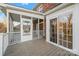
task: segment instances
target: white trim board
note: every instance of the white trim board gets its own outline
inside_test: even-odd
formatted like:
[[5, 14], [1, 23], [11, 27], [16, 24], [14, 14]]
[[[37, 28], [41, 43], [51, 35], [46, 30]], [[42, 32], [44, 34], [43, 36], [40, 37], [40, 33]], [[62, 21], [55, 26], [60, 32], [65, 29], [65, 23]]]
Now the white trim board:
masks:
[[8, 9], [7, 9], [8, 14], [9, 13], [13, 13], [23, 15], [27, 16], [32, 17], [43, 19], [44, 19], [44, 16], [43, 15], [33, 14], [35, 13], [31, 13], [25, 12], [27, 13], [14, 10]]

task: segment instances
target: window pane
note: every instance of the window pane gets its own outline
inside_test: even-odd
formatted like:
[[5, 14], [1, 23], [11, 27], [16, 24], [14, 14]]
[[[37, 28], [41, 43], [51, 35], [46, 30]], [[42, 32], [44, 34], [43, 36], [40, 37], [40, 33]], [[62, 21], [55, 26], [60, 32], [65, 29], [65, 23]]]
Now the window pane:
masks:
[[9, 18], [9, 31], [12, 32], [20, 32], [20, 15], [12, 13], [10, 13]]
[[23, 27], [23, 32], [26, 33], [30, 32], [30, 29], [31, 25], [30, 21], [24, 21], [23, 24], [24, 22]]

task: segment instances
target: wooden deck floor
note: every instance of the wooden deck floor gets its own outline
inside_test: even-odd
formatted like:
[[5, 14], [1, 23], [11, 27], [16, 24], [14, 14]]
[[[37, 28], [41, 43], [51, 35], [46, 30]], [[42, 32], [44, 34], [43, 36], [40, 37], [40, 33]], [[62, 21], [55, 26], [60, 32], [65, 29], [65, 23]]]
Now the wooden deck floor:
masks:
[[70, 52], [60, 48], [56, 46], [52, 45], [48, 43], [43, 39], [39, 40], [34, 40], [21, 43], [20, 43], [13, 45], [9, 46], [6, 51], [4, 55], [5, 56], [75, 56], [75, 54], [71, 53]]

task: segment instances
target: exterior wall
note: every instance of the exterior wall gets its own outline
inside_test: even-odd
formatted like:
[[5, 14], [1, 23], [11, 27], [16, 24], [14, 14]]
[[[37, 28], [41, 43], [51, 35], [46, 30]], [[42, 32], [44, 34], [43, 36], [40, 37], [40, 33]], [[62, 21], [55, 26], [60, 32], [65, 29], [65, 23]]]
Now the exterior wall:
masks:
[[79, 4], [77, 4], [73, 7], [75, 7], [73, 13], [73, 17], [74, 15], [73, 20], [73, 24], [74, 22], [73, 27], [73, 42], [74, 40], [73, 45], [74, 50], [78, 55], [79, 53]]
[[[78, 27], [79, 23], [78, 24], [79, 20], [79, 4], [74, 4], [76, 5], [73, 5], [58, 11], [53, 13], [46, 16], [46, 41], [57, 46], [65, 49], [69, 51], [74, 53], [79, 54], [79, 45], [78, 47], [79, 43], [78, 37], [79, 33], [79, 25]], [[62, 46], [54, 43], [52, 42], [50, 42], [50, 19], [52, 19], [59, 16], [60, 15], [67, 14], [68, 13], [72, 13], [73, 17], [72, 20], [73, 30], [72, 28], [73, 32], [73, 49], [69, 49]]]

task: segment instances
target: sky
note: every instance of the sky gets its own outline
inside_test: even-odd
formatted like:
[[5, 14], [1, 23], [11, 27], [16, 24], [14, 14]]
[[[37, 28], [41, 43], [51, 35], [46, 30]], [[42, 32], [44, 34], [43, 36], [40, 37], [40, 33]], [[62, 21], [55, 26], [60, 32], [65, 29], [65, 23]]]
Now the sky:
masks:
[[38, 4], [35, 3], [8, 3], [8, 4], [19, 7], [26, 9], [31, 10]]
[[5, 17], [5, 15], [0, 9], [0, 22], [3, 22]]

